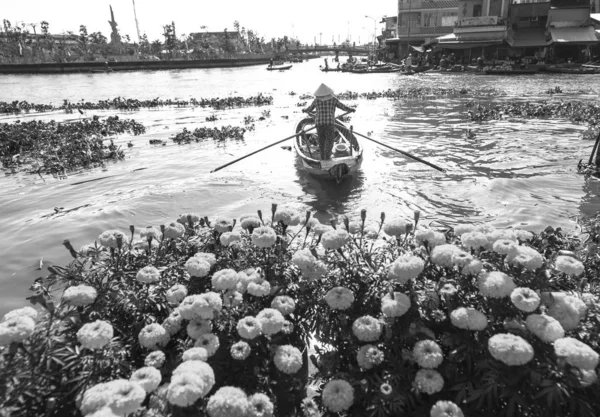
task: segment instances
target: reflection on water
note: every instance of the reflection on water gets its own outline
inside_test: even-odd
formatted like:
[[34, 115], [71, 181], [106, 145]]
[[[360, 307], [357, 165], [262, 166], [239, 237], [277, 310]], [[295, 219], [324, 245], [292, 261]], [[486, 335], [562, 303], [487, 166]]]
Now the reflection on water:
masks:
[[[264, 67], [95, 74], [0, 76], [1, 99], [60, 104], [63, 99], [94, 101], [119, 96], [138, 99], [243, 96], [272, 94], [274, 105], [218, 111], [206, 108], [158, 108], [136, 112], [88, 111], [82, 116], [60, 112], [0, 117], [0, 123], [37, 118], [66, 121], [94, 115], [133, 118], [147, 127], [147, 133], [140, 137], [120, 136], [114, 141], [125, 149], [126, 159], [103, 167], [70, 174], [66, 180], [22, 174], [0, 176], [2, 227], [4, 239], [0, 239], [0, 284], [2, 288], [0, 313], [23, 304], [31, 280], [44, 274], [38, 265], [65, 264], [71, 259], [61, 243], [68, 237], [76, 248], [92, 241], [104, 230], [163, 224], [182, 212], [197, 212], [203, 215], [235, 217], [260, 209], [268, 211], [272, 202], [305, 205], [323, 222], [341, 213], [356, 218], [362, 208], [367, 208], [367, 221], [375, 221], [381, 212], [410, 216], [419, 208], [424, 224], [437, 220], [450, 224], [466, 221], [489, 222], [499, 227], [518, 227], [539, 231], [549, 224], [573, 231], [577, 216], [594, 214], [600, 206], [600, 180], [576, 174], [577, 161], [588, 158], [593, 143], [579, 139], [584, 128], [564, 120], [507, 120], [472, 123], [463, 117], [472, 104], [486, 105], [492, 100], [598, 100], [600, 76], [543, 75], [507, 78], [429, 75], [403, 77], [396, 74], [363, 75], [319, 72], [317, 60], [296, 65], [288, 72], [266, 72]], [[339, 91], [372, 92], [404, 87], [451, 88], [486, 92], [452, 98], [431, 96], [413, 100], [363, 99], [345, 102], [358, 107], [351, 120], [355, 130], [447, 169], [445, 174], [364, 139], [364, 159], [359, 173], [340, 184], [311, 177], [304, 172], [293, 153], [277, 145], [212, 174], [211, 169], [293, 134], [296, 121], [302, 118], [300, 95], [313, 92], [322, 81]], [[246, 115], [255, 119], [255, 129], [247, 132], [243, 141], [215, 141], [210, 139], [187, 145], [177, 145], [168, 139], [183, 128], [241, 126]], [[550, 96], [544, 91], [558, 85], [566, 93]], [[166, 140], [167, 146], [149, 145], [150, 138]], [[263, 111], [270, 110], [270, 117], [259, 121]], [[206, 117], [218, 116], [217, 122], [206, 122]]]

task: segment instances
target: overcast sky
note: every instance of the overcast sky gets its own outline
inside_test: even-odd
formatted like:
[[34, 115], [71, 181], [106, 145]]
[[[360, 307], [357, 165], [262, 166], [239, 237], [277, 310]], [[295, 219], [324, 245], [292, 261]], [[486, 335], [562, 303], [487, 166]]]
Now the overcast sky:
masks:
[[[388, 15], [392, 16], [397, 13], [397, 0], [350, 1], [346, 0], [305, 0], [299, 1], [277, 0], [135, 0], [138, 20], [141, 34], [146, 33], [150, 41], [162, 38], [162, 26], [175, 21], [177, 35], [201, 31], [200, 26], [206, 26], [211, 30], [219, 31], [225, 28], [232, 30], [234, 21], [238, 19], [241, 27], [253, 30], [268, 39], [285, 35], [295, 36], [305, 43], [312, 43], [316, 37], [318, 43], [321, 32], [323, 42], [331, 43], [332, 39], [343, 41], [350, 33], [352, 41], [364, 43], [366, 37], [373, 37], [374, 21], [364, 15], [373, 17], [380, 21], [382, 16]], [[61, 33], [69, 30], [78, 33], [80, 24], [87, 25], [88, 33], [100, 31], [110, 39], [110, 15], [109, 4], [113, 9], [121, 36], [128, 34], [132, 40], [137, 40], [132, 0], [0, 0], [0, 20], [7, 19], [12, 23], [21, 22], [38, 24], [36, 30], [40, 32], [39, 21], [49, 21], [51, 33]], [[377, 32], [383, 25], [377, 23]]]

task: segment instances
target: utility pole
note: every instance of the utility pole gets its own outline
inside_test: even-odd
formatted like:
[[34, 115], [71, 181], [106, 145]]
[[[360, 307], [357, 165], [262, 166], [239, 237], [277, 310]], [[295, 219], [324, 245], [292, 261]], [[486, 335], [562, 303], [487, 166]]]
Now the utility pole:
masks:
[[322, 31], [320, 34], [320, 40], [319, 45], [322, 45]]
[[138, 45], [141, 41], [141, 38], [137, 16], [135, 4], [135, 0], [132, 0], [134, 12], [134, 16], [136, 25], [136, 29], [138, 38]]
[[411, 23], [410, 14], [412, 11], [412, 0], [408, 0], [409, 4], [409, 13], [407, 21], [408, 25], [407, 38], [407, 47], [406, 54], [404, 55], [408, 55], [410, 48], [410, 35]]

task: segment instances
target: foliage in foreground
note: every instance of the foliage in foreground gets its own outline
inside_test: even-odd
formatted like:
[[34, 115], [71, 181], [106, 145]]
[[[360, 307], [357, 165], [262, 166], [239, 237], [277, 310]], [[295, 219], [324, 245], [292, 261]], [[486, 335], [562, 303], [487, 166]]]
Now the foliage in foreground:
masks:
[[[237, 416], [398, 416], [594, 416], [600, 413], [596, 370], [600, 348], [598, 255], [581, 250], [580, 243], [551, 228], [538, 235], [520, 230], [497, 230], [488, 225], [460, 225], [440, 232], [418, 225], [419, 213], [413, 221], [400, 218], [368, 220], [365, 211], [351, 221], [346, 218], [327, 226], [293, 209], [273, 206], [270, 223], [260, 212], [234, 221], [206, 218], [188, 212], [171, 224], [126, 232], [106, 231], [95, 244], [76, 250], [65, 240], [74, 261], [65, 268], [53, 267], [49, 276], [36, 280], [30, 301], [42, 307], [39, 313], [28, 307], [7, 313], [0, 324], [0, 392], [4, 392], [0, 405], [6, 416], [19, 415], [25, 410], [34, 415]], [[303, 399], [308, 383], [315, 388], [316, 396]], [[308, 375], [309, 359], [315, 369]]]

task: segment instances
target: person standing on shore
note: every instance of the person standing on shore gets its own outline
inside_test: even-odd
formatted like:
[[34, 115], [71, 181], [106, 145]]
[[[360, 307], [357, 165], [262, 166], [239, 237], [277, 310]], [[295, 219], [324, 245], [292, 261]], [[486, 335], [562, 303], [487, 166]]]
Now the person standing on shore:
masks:
[[316, 110], [315, 123], [317, 130], [321, 160], [330, 160], [331, 156], [335, 134], [335, 109], [337, 108], [349, 112], [355, 112], [355, 109], [349, 107], [340, 102], [334, 95], [332, 89], [325, 84], [321, 84], [314, 94], [316, 99], [306, 108], [301, 111], [308, 113], [313, 110]]
[[410, 72], [411, 71], [412, 63], [412, 54], [408, 54], [407, 58], [405, 60], [405, 70], [406, 72]]

